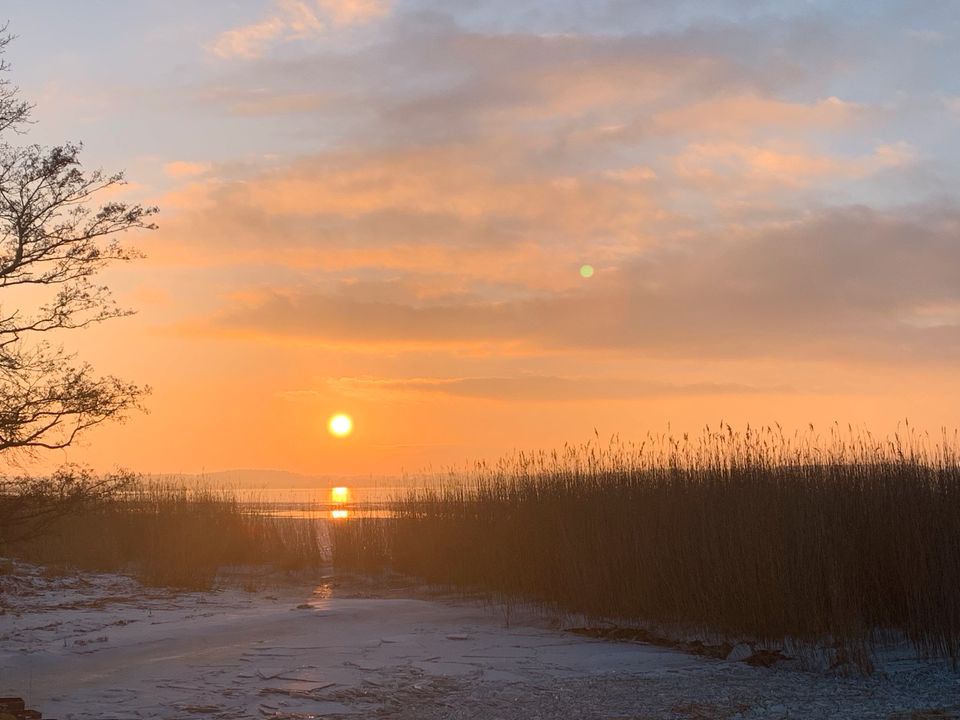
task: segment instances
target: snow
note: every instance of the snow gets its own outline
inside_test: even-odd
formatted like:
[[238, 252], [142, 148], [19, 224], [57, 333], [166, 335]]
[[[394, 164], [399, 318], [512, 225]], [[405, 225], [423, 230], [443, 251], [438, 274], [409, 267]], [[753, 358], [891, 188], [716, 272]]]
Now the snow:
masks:
[[931, 717], [960, 717], [960, 677], [941, 664], [895, 659], [872, 677], [841, 677], [782, 668], [758, 668], [730, 660], [716, 660], [640, 643], [600, 641], [556, 629], [564, 620], [512, 609], [510, 613], [471, 602], [413, 592], [370, 593], [340, 588], [329, 577], [317, 586], [294, 581], [256, 594], [233, 589], [207, 593], [182, 593], [144, 588], [132, 579], [112, 574], [52, 577], [20, 563], [12, 575], [0, 576], [0, 695], [20, 695], [47, 717], [61, 718], [367, 718], [565, 718], [893, 718], [921, 710], [945, 712]]

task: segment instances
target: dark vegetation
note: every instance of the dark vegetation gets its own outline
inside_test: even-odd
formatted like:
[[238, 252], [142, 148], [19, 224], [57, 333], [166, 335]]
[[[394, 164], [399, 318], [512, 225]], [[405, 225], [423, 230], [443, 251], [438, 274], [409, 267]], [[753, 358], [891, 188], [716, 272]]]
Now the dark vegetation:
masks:
[[155, 208], [110, 198], [126, 183], [123, 174], [83, 168], [80, 145], [69, 142], [50, 147], [23, 143], [32, 122], [32, 105], [20, 98], [18, 89], [6, 75], [10, 68], [4, 55], [13, 38], [3, 25], [0, 29], [0, 458], [6, 466], [0, 470], [0, 544], [39, 542], [48, 529], [66, 538], [82, 513], [96, 513], [97, 522], [104, 522], [104, 537], [119, 531], [108, 499], [130, 490], [128, 476], [96, 478], [86, 469], [68, 465], [46, 478], [8, 475], [7, 471], [46, 451], [67, 448], [91, 429], [105, 423], [121, 421], [139, 407], [148, 389], [110, 375], [101, 375], [63, 346], [64, 337], [75, 331], [131, 314], [116, 304], [108, 287], [100, 283], [104, 269], [139, 257], [139, 252], [121, 242], [129, 231], [154, 229]]
[[872, 651], [886, 640], [907, 638], [921, 655], [957, 659], [960, 648], [960, 476], [955, 437], [934, 443], [909, 431], [886, 441], [834, 428], [828, 439], [811, 434], [786, 436], [777, 428], [736, 433], [728, 427], [695, 438], [650, 437], [643, 445], [585, 446], [548, 454], [520, 455], [492, 466], [482, 464], [431, 489], [412, 491], [396, 501], [395, 518], [362, 518], [334, 527], [333, 559], [340, 568], [366, 570], [388, 567], [442, 585], [537, 603], [621, 623], [648, 624], [729, 639], [762, 642], [793, 641], [833, 649], [835, 660], [869, 670]]
[[[241, 502], [227, 491], [148, 483], [129, 478], [121, 491], [112, 483], [109, 494], [85, 497], [84, 502], [74, 502], [70, 513], [62, 513], [63, 499], [42, 497], [42, 493], [51, 489], [37, 484], [36, 496], [25, 506], [42, 510], [36, 519], [18, 523], [19, 533], [0, 540], [0, 555], [69, 570], [130, 572], [149, 585], [208, 590], [213, 585], [221, 571], [236, 566], [255, 566], [282, 571], [300, 570], [318, 566], [324, 556], [319, 525], [314, 521], [270, 516], [267, 507]], [[24, 508], [23, 493], [0, 494], [0, 518], [13, 507]], [[57, 511], [49, 516], [50, 507]]]

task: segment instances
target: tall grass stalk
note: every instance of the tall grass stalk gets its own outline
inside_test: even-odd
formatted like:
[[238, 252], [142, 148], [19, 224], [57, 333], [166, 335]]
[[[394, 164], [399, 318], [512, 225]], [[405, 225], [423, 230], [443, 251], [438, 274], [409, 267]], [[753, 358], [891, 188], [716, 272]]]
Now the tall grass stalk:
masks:
[[492, 465], [480, 464], [466, 472], [453, 472], [440, 487], [410, 492], [397, 499], [393, 518], [369, 518], [337, 525], [332, 538], [335, 564], [363, 570], [385, 565], [436, 583], [542, 603], [595, 617], [660, 624], [739, 640], [796, 641], [837, 648], [837, 655], [869, 669], [872, 648], [890, 637], [907, 637], [921, 655], [957, 658], [960, 651], [960, 467], [955, 436], [932, 440], [908, 429], [886, 440], [834, 426], [825, 438], [813, 433], [786, 435], [779, 427], [739, 432], [725, 425], [696, 437], [649, 436], [642, 444], [591, 444], [549, 453], [519, 454]]

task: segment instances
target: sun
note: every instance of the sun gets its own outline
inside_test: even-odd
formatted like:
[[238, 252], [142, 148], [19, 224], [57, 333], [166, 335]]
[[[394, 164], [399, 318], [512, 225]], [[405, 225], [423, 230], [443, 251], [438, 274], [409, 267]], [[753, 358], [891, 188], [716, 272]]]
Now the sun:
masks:
[[339, 412], [331, 417], [328, 424], [328, 429], [331, 434], [337, 437], [345, 437], [351, 434], [353, 427], [353, 422], [350, 416]]

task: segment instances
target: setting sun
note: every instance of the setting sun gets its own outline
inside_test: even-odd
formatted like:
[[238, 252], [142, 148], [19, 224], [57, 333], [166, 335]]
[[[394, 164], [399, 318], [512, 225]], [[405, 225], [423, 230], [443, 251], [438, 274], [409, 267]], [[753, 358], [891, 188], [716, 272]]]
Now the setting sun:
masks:
[[329, 432], [336, 437], [345, 437], [351, 434], [353, 427], [353, 422], [350, 416], [345, 414], [340, 413], [335, 415], [330, 418], [328, 425]]

